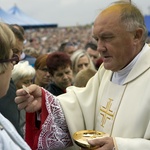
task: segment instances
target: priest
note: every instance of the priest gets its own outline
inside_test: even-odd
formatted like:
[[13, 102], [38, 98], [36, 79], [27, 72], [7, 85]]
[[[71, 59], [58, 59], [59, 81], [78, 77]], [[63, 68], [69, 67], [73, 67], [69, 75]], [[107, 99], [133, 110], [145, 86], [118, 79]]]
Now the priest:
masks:
[[[35, 85], [28, 86], [29, 94], [22, 89], [17, 91], [17, 96], [15, 100], [19, 109], [25, 109], [26, 111], [31, 113], [31, 117], [28, 121], [34, 119], [32, 126], [34, 125], [34, 129], [37, 129], [33, 135], [34, 147], [33, 149], [53, 150], [64, 149], [72, 149], [77, 150], [80, 148], [74, 143], [72, 135], [76, 132], [82, 130], [97, 130], [108, 134], [110, 136], [99, 139], [88, 140], [90, 145], [99, 147], [96, 150], [150, 150], [150, 91], [149, 93], [150, 86], [149, 82], [150, 80], [150, 47], [145, 42], [147, 35], [147, 31], [144, 23], [144, 19], [139, 9], [131, 3], [120, 1], [114, 3], [105, 9], [99, 14], [94, 22], [93, 29], [93, 37], [97, 42], [98, 50], [103, 60], [103, 62], [95, 76], [90, 79], [85, 88], [79, 88], [72, 86], [67, 89], [67, 93], [56, 97], [47, 91], [40, 87]], [[36, 120], [40, 120], [40, 126], [36, 125]]]

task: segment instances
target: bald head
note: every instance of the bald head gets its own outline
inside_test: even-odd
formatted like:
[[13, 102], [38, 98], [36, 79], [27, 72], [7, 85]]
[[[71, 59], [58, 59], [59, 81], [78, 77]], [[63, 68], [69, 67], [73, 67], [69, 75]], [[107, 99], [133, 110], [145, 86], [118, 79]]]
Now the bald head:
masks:
[[144, 42], [147, 37], [147, 30], [145, 25], [144, 18], [142, 14], [138, 8], [134, 5], [129, 2], [121, 1], [117, 1], [119, 2], [112, 3], [112, 5], [111, 5], [102, 11], [98, 16], [95, 21], [95, 25], [96, 24], [98, 19], [102, 16], [105, 15], [106, 17], [106, 15], [113, 19], [114, 19], [114, 21], [117, 19], [119, 19], [120, 23], [121, 23], [125, 26], [127, 31], [133, 31], [137, 28], [139, 27], [143, 29], [144, 33], [143, 34], [143, 41], [144, 39]]

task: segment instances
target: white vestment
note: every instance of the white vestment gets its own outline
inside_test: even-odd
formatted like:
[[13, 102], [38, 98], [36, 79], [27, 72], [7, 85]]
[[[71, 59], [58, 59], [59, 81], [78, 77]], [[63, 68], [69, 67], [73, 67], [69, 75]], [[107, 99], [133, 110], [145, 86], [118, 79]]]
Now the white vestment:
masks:
[[78, 88], [73, 86], [68, 88], [66, 94], [59, 95], [58, 97], [64, 113], [71, 136], [75, 132], [81, 130], [96, 130], [104, 132], [108, 134], [114, 138], [115, 144], [117, 150], [150, 150], [150, 82], [150, 48], [147, 44], [142, 48], [147, 50], [140, 55], [140, 56], [130, 72], [124, 81], [122, 85], [115, 84], [111, 82], [112, 75], [112, 71], [104, 69], [103, 64], [93, 78], [92, 77], [85, 88]]
[[30, 148], [18, 133], [14, 127], [9, 120], [7, 120], [0, 112], [0, 150], [31, 150]]

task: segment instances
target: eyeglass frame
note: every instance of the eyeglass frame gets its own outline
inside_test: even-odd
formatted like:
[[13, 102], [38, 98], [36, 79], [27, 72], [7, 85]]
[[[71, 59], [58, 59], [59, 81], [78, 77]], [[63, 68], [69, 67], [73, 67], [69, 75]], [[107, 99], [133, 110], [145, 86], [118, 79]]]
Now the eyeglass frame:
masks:
[[0, 59], [0, 63], [3, 63], [10, 62], [14, 65], [18, 63], [19, 62], [19, 58], [17, 54], [13, 54], [12, 58], [8, 59]]
[[40, 70], [44, 72], [49, 72], [48, 68], [37, 68]]

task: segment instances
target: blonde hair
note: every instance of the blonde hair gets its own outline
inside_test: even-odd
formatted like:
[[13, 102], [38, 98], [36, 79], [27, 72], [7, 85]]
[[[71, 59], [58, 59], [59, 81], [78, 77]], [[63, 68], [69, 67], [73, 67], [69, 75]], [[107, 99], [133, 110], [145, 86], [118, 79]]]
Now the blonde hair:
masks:
[[[15, 44], [15, 37], [13, 33], [9, 27], [9, 26], [4, 23], [0, 22], [0, 60], [7, 59], [9, 59], [11, 50], [14, 46]], [[6, 64], [8, 63], [0, 63], [0, 74], [5, 72], [5, 69], [6, 71], [8, 65]]]
[[76, 50], [71, 57], [72, 64], [72, 68], [74, 75], [74, 76], [78, 73], [77, 69], [78, 71], [78, 62], [81, 57], [86, 56], [87, 56], [87, 57], [89, 61], [89, 68], [90, 68], [94, 70], [95, 70], [94, 64], [93, 63], [89, 55], [87, 54], [89, 53], [85, 53], [87, 52], [83, 49], [78, 49], [80, 50]]

